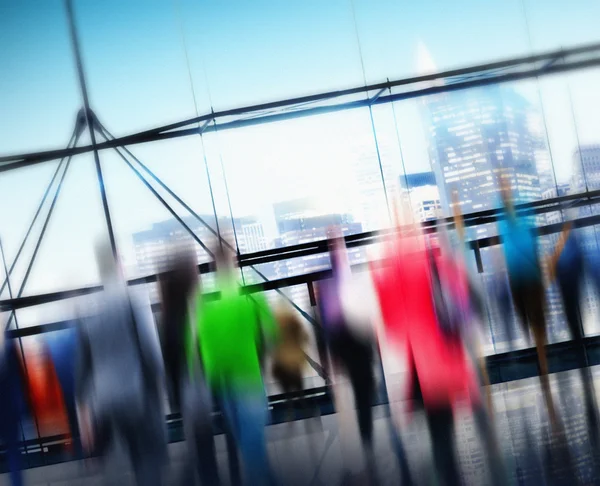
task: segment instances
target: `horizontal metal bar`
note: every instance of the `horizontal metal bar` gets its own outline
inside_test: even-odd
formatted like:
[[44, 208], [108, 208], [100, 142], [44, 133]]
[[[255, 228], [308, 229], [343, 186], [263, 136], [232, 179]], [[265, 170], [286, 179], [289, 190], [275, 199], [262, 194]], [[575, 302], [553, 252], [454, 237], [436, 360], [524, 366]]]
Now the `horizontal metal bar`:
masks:
[[[525, 348], [518, 350], [487, 356], [486, 361], [490, 381], [492, 385], [517, 381], [537, 376], [537, 354], [535, 348]], [[268, 397], [268, 404], [271, 411], [271, 425], [279, 423], [287, 418], [287, 402], [291, 400], [304, 399], [307, 405], [317, 409], [320, 415], [324, 416], [336, 412], [332, 399], [333, 391], [331, 386], [321, 386], [296, 392], [275, 394]], [[581, 351], [581, 344], [587, 349], [590, 360], [589, 366], [600, 364], [599, 356], [600, 340], [599, 336], [584, 337], [582, 344], [571, 340], [547, 345], [547, 351], [550, 370], [568, 371], [578, 369], [576, 361], [569, 361], [564, 359], [565, 354], [578, 355]], [[37, 438], [19, 442], [19, 446], [26, 446], [46, 448], [61, 442], [65, 444], [73, 440], [70, 435], [61, 434]], [[170, 427], [174, 427], [178, 430], [183, 427], [180, 413], [172, 413], [165, 416], [165, 420]], [[215, 420], [220, 416], [220, 411], [215, 408], [212, 415]], [[64, 462], [64, 454], [57, 456], [56, 462]], [[222, 432], [219, 427], [215, 427], [215, 436]], [[374, 406], [385, 404], [381, 399]], [[5, 448], [0, 448], [0, 452], [5, 452]]]
[[[101, 286], [86, 288], [4, 300], [0, 301], [0, 307], [4, 310], [15, 310], [90, 294], [102, 290]], [[320, 271], [277, 279], [266, 282], [246, 285], [239, 290], [244, 294], [249, 294], [273, 290], [299, 285], [303, 285], [332, 277], [331, 270], [327, 269]], [[494, 236], [468, 242], [472, 250], [479, 246], [480, 249], [497, 245], [501, 243], [500, 237]], [[579, 228], [588, 227], [593, 225], [600, 224], [600, 215], [573, 220], [574, 227]], [[541, 236], [559, 232], [562, 230], [562, 223], [539, 227], [531, 230]], [[135, 279], [128, 282], [130, 286], [142, 284], [148, 281], [156, 281], [158, 276], [154, 275]], [[368, 267], [368, 263], [353, 265], [353, 270], [358, 271]], [[218, 298], [218, 292], [204, 294], [206, 299]]]
[[313, 95], [309, 95], [226, 110], [210, 113], [142, 132], [141, 135], [149, 135], [172, 130], [207, 120], [244, 114], [259, 111], [290, 106], [302, 103], [321, 101], [376, 90], [390, 89], [394, 87], [435, 80], [472, 73], [491, 70], [524, 64], [529, 64], [541, 61], [595, 52], [600, 50], [600, 42], [568, 49], [559, 49], [539, 54], [520, 57], [462, 68], [454, 69], [430, 74], [411, 77], [393, 81], [389, 81], [340, 90], [336, 90]]
[[[593, 44], [572, 49], [554, 51], [534, 56], [530, 56], [427, 75], [330, 92], [216, 112], [115, 139], [98, 145], [99, 150], [124, 145], [130, 145], [197, 134], [198, 128], [176, 130], [189, 125], [257, 111], [296, 105], [295, 104], [340, 97], [372, 90], [378, 90], [442, 79], [472, 73], [506, 67], [531, 64], [540, 61], [558, 58], [565, 59], [571, 56], [600, 52], [600, 44]], [[541, 76], [600, 65], [600, 59], [589, 59], [547, 66], [520, 72], [493, 76], [483, 79], [473, 79], [462, 82], [409, 91], [380, 97], [373, 104], [380, 104], [444, 92]], [[368, 105], [371, 101], [367, 99], [353, 102], [321, 107], [317, 107], [280, 114], [261, 116], [250, 119], [239, 120], [218, 124], [216, 129], [221, 130], [277, 121], [292, 117], [310, 116], [357, 108]], [[72, 148], [0, 157], [0, 172], [6, 171], [66, 156], [84, 153], [92, 150], [91, 146]], [[205, 132], [215, 131], [215, 124], [204, 127]]]

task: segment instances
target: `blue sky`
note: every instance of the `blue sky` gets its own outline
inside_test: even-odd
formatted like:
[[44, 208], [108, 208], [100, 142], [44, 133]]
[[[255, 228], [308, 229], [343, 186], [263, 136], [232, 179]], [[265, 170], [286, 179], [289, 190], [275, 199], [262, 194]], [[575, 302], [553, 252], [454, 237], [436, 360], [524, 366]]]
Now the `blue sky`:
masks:
[[[92, 104], [99, 117], [116, 136], [195, 115], [183, 39], [187, 46], [191, 78], [200, 113], [270, 100], [347, 87], [416, 74], [418, 44], [425, 45], [440, 70], [600, 40], [597, 28], [600, 6], [597, 0], [544, 0], [418, 0], [262, 0], [258, 1], [154, 0], [74, 0]], [[224, 164], [235, 214], [264, 214], [271, 203], [297, 194], [330, 192], [328, 204], [335, 209], [350, 209], [358, 191], [346, 177], [346, 166], [359, 159], [373, 163], [374, 148], [367, 111], [359, 111], [207, 135], [205, 144], [219, 212], [228, 213], [220, 161]], [[0, 0], [0, 99], [0, 154], [60, 147], [67, 143], [80, 102], [62, 0]], [[32, 279], [31, 293], [50, 290], [67, 278], [79, 285], [97, 278], [88, 263], [93, 259], [93, 243], [104, 227], [91, 158], [82, 157], [74, 161]], [[577, 142], [567, 88], [572, 92], [579, 139], [584, 143], [600, 142], [600, 74], [597, 70], [514, 85], [539, 108], [540, 92], [558, 177], [567, 180], [571, 170], [571, 157]], [[200, 212], [211, 211], [200, 141], [196, 138], [135, 147], [134, 151]], [[130, 258], [131, 233], [169, 216], [111, 153], [102, 154], [118, 241]], [[0, 196], [4, 210], [0, 215], [0, 232], [11, 260], [56, 162], [0, 176]], [[427, 170], [428, 161], [416, 100], [395, 105], [407, 171]], [[385, 154], [401, 172], [391, 106], [375, 109], [375, 125]]]

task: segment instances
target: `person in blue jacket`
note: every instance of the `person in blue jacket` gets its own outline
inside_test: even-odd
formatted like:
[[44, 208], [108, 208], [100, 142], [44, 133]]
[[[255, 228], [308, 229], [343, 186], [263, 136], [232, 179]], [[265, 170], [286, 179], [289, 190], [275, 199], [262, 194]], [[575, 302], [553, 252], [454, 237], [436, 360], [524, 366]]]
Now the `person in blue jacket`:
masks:
[[12, 486], [21, 486], [23, 482], [21, 471], [21, 460], [19, 446], [19, 422], [24, 405], [22, 376], [21, 376], [19, 360], [14, 341], [7, 338], [6, 333], [2, 332], [0, 338], [0, 439], [5, 445]]

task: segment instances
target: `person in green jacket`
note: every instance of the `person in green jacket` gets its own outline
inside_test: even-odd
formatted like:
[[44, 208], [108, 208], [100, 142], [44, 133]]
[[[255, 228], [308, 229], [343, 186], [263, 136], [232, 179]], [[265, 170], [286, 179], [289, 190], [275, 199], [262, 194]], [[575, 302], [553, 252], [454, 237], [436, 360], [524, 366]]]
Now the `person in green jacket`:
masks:
[[250, 296], [242, 295], [235, 279], [232, 261], [224, 252], [219, 250], [215, 254], [217, 270], [217, 285], [220, 297], [209, 302], [199, 294], [196, 306], [197, 339], [193, 339], [193, 344], [198, 346], [207, 383], [223, 413], [229, 430], [236, 442], [243, 462], [246, 483], [251, 485], [272, 484], [272, 480], [266, 447], [264, 430], [267, 418], [267, 405], [261, 370], [261, 352], [278, 338], [275, 320], [263, 295], [255, 294]]

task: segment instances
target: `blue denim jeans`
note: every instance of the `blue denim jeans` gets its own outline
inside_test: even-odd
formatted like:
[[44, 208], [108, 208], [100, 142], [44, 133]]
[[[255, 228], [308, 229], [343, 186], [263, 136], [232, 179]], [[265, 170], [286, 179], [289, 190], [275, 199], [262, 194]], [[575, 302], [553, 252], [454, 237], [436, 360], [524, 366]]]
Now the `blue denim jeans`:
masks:
[[230, 390], [222, 394], [219, 401], [230, 432], [237, 444], [243, 464], [245, 476], [245, 483], [249, 485], [272, 485], [273, 481], [266, 447], [265, 428], [267, 420], [267, 402], [263, 392], [241, 392]]

